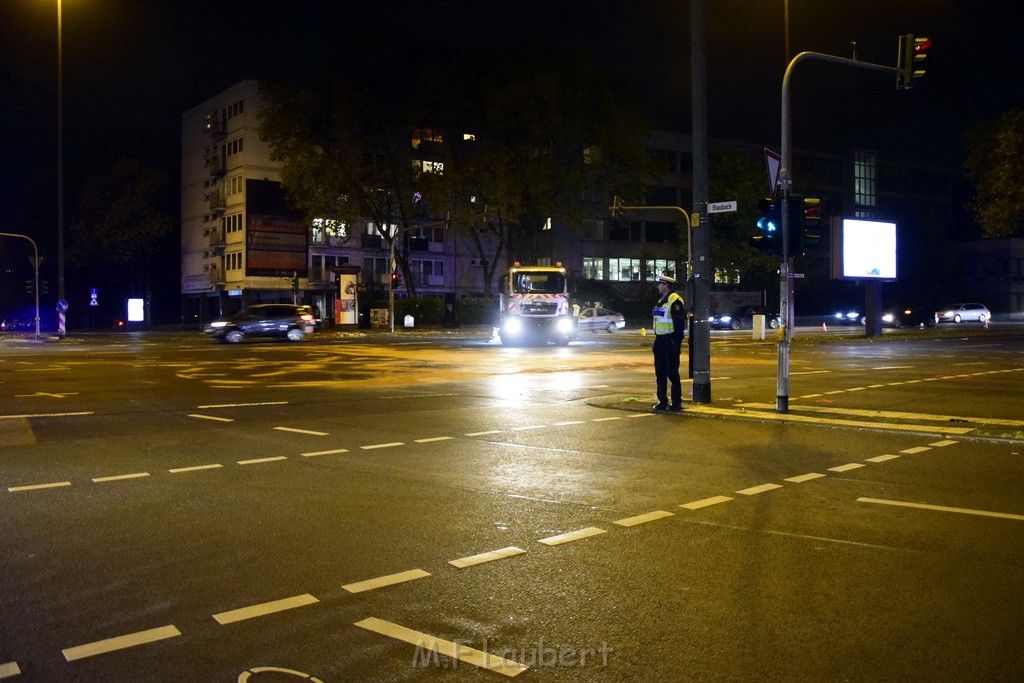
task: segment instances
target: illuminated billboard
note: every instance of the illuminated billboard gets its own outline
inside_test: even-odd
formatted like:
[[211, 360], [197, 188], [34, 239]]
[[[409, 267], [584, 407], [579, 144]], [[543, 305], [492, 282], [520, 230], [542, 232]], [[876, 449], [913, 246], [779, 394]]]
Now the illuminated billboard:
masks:
[[841, 218], [832, 224], [832, 277], [836, 279], [897, 280], [897, 227], [895, 223], [862, 219]]

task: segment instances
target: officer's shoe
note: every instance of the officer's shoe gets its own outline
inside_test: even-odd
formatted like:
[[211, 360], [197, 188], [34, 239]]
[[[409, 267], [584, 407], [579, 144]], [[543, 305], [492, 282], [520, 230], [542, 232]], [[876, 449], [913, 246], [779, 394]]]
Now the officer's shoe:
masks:
[[673, 404], [666, 409], [670, 412], [681, 412], [683, 407], [679, 404]]
[[667, 411], [668, 407], [667, 403], [663, 402], [660, 402], [651, 407], [653, 411], [658, 412]]

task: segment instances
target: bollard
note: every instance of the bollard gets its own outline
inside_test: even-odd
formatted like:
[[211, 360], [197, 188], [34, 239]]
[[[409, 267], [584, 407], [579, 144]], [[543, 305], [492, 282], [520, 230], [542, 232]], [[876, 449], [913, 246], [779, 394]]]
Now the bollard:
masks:
[[414, 328], [414, 317], [411, 315], [406, 315], [404, 318], [404, 326], [407, 328]]

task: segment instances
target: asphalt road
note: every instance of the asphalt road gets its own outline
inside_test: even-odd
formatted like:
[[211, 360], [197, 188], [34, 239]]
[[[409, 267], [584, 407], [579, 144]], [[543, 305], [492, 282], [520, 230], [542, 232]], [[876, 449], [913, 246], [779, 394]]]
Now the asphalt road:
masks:
[[1024, 663], [1019, 633], [1024, 625], [1024, 410], [1022, 338], [972, 333], [806, 343], [793, 348], [789, 413], [777, 414], [775, 346], [724, 334], [713, 341], [713, 403], [687, 406], [683, 415], [653, 415], [649, 341], [634, 335], [589, 335], [567, 348], [502, 348], [482, 334], [324, 335], [308, 342], [214, 345], [195, 335], [86, 336], [59, 343], [0, 341], [0, 681], [479, 681], [504, 679], [568, 681], [1017, 679]]

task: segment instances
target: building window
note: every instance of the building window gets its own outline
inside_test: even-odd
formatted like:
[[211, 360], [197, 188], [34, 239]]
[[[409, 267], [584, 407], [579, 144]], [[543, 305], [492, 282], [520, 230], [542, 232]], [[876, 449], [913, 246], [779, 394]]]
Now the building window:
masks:
[[877, 165], [876, 156], [873, 152], [857, 151], [854, 155], [854, 199], [856, 216], [871, 217], [877, 204]]
[[244, 147], [244, 138], [240, 137], [228, 142], [224, 146], [227, 156], [231, 156], [238, 153], [242, 152]]
[[225, 266], [226, 270], [239, 270], [243, 268], [242, 252], [230, 252], [225, 255]]
[[654, 281], [658, 275], [666, 275], [670, 277], [676, 277], [676, 265], [674, 261], [670, 261], [666, 259], [645, 259], [646, 280], [650, 282]]
[[243, 226], [242, 215], [241, 213], [236, 213], [234, 214], [226, 215], [222, 218], [222, 222], [225, 234], [228, 234], [241, 231]]
[[604, 226], [604, 221], [595, 219], [583, 219], [581, 229], [583, 239], [592, 240], [603, 240]]
[[640, 259], [626, 258], [609, 258], [608, 262], [609, 268], [609, 275], [608, 279], [614, 281], [641, 281], [641, 266], [642, 262]]
[[363, 271], [369, 274], [373, 274], [377, 275], [386, 274], [390, 271], [387, 257], [364, 257], [363, 262]]
[[583, 269], [584, 277], [590, 279], [601, 280], [605, 279], [604, 261], [603, 258], [587, 257], [583, 257]]

